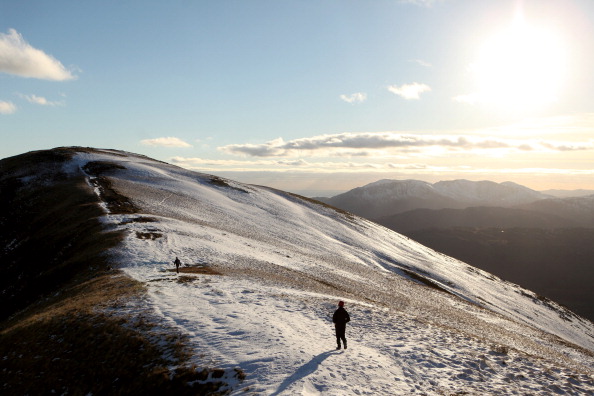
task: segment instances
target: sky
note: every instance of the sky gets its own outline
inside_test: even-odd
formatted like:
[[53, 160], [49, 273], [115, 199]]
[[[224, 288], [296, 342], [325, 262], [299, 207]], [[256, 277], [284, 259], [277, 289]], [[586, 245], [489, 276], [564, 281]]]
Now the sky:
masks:
[[536, 189], [594, 189], [594, 2], [590, 0], [320, 0], [84, 1], [0, 1], [0, 158], [61, 146], [84, 146], [132, 151], [194, 170], [308, 195], [331, 195], [382, 179], [416, 179], [431, 182], [454, 179], [512, 181]]

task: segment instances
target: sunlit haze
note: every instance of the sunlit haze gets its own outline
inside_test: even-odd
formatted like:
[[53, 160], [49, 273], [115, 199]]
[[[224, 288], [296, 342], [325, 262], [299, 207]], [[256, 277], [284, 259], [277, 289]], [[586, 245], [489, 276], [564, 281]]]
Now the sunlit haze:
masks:
[[446, 0], [318, 1], [226, 0], [222, 1], [107, 1], [1, 2], [0, 11], [0, 158], [60, 146], [85, 146], [120, 149], [141, 154], [198, 171], [310, 195], [330, 195], [382, 179], [417, 179], [432, 182], [455, 179], [511, 181], [536, 189], [594, 189], [594, 2], [590, 0]]
[[[524, 20], [523, 15], [519, 13], [510, 26], [499, 29], [483, 43], [478, 52], [476, 62], [470, 65], [470, 70], [475, 75], [478, 92], [466, 95], [466, 99], [477, 104], [494, 107], [506, 112], [520, 112], [548, 105], [556, 101], [563, 87], [568, 59], [566, 45], [558, 34], [544, 27], [531, 26]], [[458, 98], [464, 100], [464, 96]]]

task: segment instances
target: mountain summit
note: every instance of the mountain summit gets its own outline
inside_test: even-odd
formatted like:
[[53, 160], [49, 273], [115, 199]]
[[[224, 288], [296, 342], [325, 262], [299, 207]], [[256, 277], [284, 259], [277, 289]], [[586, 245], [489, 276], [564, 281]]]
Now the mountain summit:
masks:
[[[124, 274], [145, 290], [141, 298], [103, 309], [106, 315], [136, 315], [137, 311], [149, 312], [150, 323], [139, 327], [151, 336], [156, 328], [173, 329], [183, 335], [188, 353], [186, 361], [194, 367], [218, 367], [206, 378], [194, 381], [190, 385], [221, 379], [230, 395], [251, 392], [274, 395], [325, 395], [489, 394], [556, 393], [585, 394], [594, 391], [594, 325], [554, 302], [462, 262], [443, 255], [372, 222], [312, 200], [270, 188], [248, 185], [206, 174], [196, 173], [142, 156], [114, 150], [63, 148], [10, 158], [0, 161], [3, 211], [1, 223], [14, 225], [15, 232], [4, 230], [2, 265], [13, 278], [3, 284], [2, 296], [15, 303], [18, 296], [32, 295], [34, 288], [18, 287], [22, 278], [46, 287], [38, 294], [39, 299], [57, 291], [45, 283], [57, 284], [66, 276], [89, 266], [110, 265], [114, 270], [113, 278]], [[336, 351], [331, 316], [339, 300], [343, 300], [352, 320], [347, 326], [348, 351]], [[53, 250], [46, 249], [47, 262], [37, 264], [37, 271], [27, 272], [22, 257], [50, 230], [64, 238], [52, 237]], [[71, 233], [54, 224], [45, 213], [68, 214]], [[407, 190], [436, 188], [430, 185], [400, 185]], [[28, 215], [34, 226], [19, 224], [17, 216]], [[67, 196], [81, 198], [58, 211]], [[172, 261], [177, 257], [183, 262], [178, 274]], [[22, 197], [36, 196], [34, 203], [26, 204]], [[4, 326], [3, 338], [11, 328]]]
[[330, 198], [318, 198], [326, 203], [350, 211], [367, 218], [375, 218], [384, 217], [420, 208], [427, 209], [441, 209], [445, 208], [460, 209], [476, 206], [485, 206], [508, 207], [531, 203], [538, 200], [550, 198], [550, 196], [511, 182], [497, 183], [490, 181], [477, 181], [461, 180], [441, 181], [433, 184], [416, 180], [392, 180], [384, 179], [349, 191]]

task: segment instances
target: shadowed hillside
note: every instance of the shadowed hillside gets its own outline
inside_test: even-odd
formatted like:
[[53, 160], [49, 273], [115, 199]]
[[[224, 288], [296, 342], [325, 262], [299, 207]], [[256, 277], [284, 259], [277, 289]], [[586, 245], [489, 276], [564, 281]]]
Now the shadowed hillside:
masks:
[[582, 316], [594, 321], [594, 290], [591, 286], [594, 275], [594, 229], [577, 228], [551, 229], [517, 228], [460, 228], [437, 229], [436, 228], [403, 232], [408, 236], [428, 246], [532, 290], [540, 294], [563, 304]]
[[0, 244], [3, 248], [0, 254], [2, 264], [0, 268], [1, 320], [36, 301], [41, 297], [57, 290], [67, 282], [90, 270], [105, 269], [107, 265], [100, 254], [116, 244], [120, 238], [119, 233], [105, 233], [99, 218], [104, 212], [98, 204], [96, 196], [86, 182], [83, 174], [67, 175], [61, 170], [64, 164], [76, 153], [70, 149], [56, 149], [51, 151], [32, 152], [0, 161]]
[[[122, 212], [130, 213], [126, 200], [108, 188], [107, 179], [93, 186], [88, 183], [88, 172], [64, 172], [64, 166], [77, 152], [94, 151], [90, 149], [61, 148], [47, 151], [32, 152], [0, 161], [0, 286], [1, 294], [0, 351], [0, 388], [4, 394], [97, 394], [178, 394], [182, 395], [215, 394], [223, 383], [222, 379], [210, 380], [213, 370], [184, 366], [188, 356], [185, 336], [158, 321], [150, 310], [140, 304], [145, 292], [143, 286], [114, 269], [105, 252], [121, 243], [123, 236], [121, 231], [106, 231], [100, 219], [105, 213], [94, 190], [102, 183], [103, 196], [112, 209], [122, 208]], [[98, 176], [106, 169], [96, 166], [86, 170]], [[135, 309], [134, 316], [126, 312]]]

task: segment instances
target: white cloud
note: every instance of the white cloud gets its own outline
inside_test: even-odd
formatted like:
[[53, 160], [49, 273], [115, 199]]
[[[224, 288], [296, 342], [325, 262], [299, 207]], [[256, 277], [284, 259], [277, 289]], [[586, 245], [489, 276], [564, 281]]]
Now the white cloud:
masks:
[[414, 82], [415, 83], [401, 85], [401, 86], [394, 85], [388, 86], [388, 90], [393, 93], [407, 100], [416, 100], [420, 99], [420, 93], [431, 91], [431, 89], [428, 85]]
[[12, 114], [16, 112], [17, 108], [12, 102], [2, 101], [0, 101], [0, 114]]
[[40, 105], [45, 106], [59, 106], [65, 104], [62, 102], [50, 101], [45, 98], [46, 97], [41, 97], [33, 94], [31, 95], [24, 95], [20, 94], [21, 97], [31, 103]]
[[421, 66], [429, 68], [432, 67], [432, 64], [426, 61], [419, 59], [413, 59], [409, 61], [419, 64]]
[[367, 95], [368, 94], [359, 92], [360, 93], [355, 93], [348, 95], [340, 95], [340, 99], [348, 103], [359, 103], [363, 102], [367, 99]]
[[473, 105], [477, 104], [483, 101], [483, 99], [480, 94], [474, 93], [470, 93], [472, 94], [466, 94], [458, 95], [452, 98], [453, 100], [457, 102], [462, 103]]
[[[466, 178], [474, 180], [483, 180], [487, 179], [500, 182], [512, 180], [524, 185], [542, 184], [541, 189], [549, 187], [553, 176], [558, 182], [569, 181], [575, 182], [576, 177], [591, 184], [594, 176], [594, 170], [590, 167], [585, 168], [545, 166], [529, 168], [499, 168], [491, 166], [487, 163], [475, 162], [462, 165], [458, 163], [444, 163], [440, 159], [436, 162], [399, 162], [383, 161], [380, 157], [371, 162], [333, 161], [316, 162], [299, 159], [294, 161], [286, 160], [213, 160], [194, 158], [174, 157], [171, 162], [188, 169], [219, 174], [227, 174], [231, 177], [245, 182], [271, 186], [289, 191], [297, 189], [312, 189], [312, 185], [319, 185], [319, 189], [327, 189], [330, 184], [337, 183], [336, 189], [350, 189], [376, 180], [381, 177], [426, 179], [433, 181]], [[298, 174], [306, 178], [306, 183], [295, 179]], [[369, 177], [366, 181], [357, 182], [360, 177]], [[535, 179], [535, 175], [541, 177], [540, 181]]]
[[56, 59], [40, 50], [33, 47], [25, 41], [21, 35], [15, 29], [9, 29], [7, 34], [0, 33], [0, 72], [31, 78], [61, 81], [74, 79], [77, 78]]
[[527, 168], [501, 168], [485, 167], [478, 164], [467, 165], [451, 164], [436, 164], [417, 162], [408, 162], [396, 163], [388, 161], [383, 161], [379, 158], [374, 162], [332, 161], [315, 162], [301, 159], [295, 160], [228, 160], [179, 157], [173, 157], [171, 162], [188, 169], [207, 171], [262, 172], [297, 172], [314, 173], [361, 172], [368, 171], [389, 173], [396, 171], [405, 174], [415, 173], [420, 174], [436, 173], [445, 174], [449, 173], [466, 174], [498, 174], [502, 175], [515, 174], [524, 174], [532, 176], [536, 174], [549, 175], [594, 175], [594, 169], [562, 168], [564, 169], [539, 167]]
[[151, 146], [164, 147], [174, 148], [187, 147], [193, 147], [192, 145], [176, 137], [160, 137], [162, 138], [149, 139], [145, 139], [141, 141], [142, 144]]

